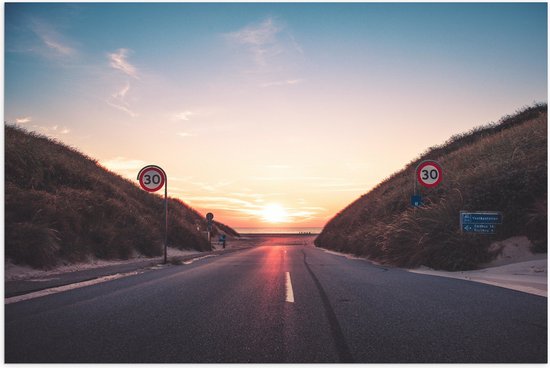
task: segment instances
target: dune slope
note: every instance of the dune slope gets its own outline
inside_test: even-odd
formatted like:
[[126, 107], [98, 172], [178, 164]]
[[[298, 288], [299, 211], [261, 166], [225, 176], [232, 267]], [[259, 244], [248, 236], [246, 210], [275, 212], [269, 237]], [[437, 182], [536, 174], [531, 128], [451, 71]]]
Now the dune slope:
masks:
[[[489, 249], [491, 242], [515, 236], [527, 236], [534, 245], [535, 251], [546, 252], [547, 244], [547, 105], [535, 105], [497, 122], [451, 138], [445, 144], [432, 148], [398, 172], [352, 203], [329, 221], [314, 243], [320, 247], [367, 257], [380, 262], [405, 267], [416, 267], [422, 265], [435, 269], [456, 270], [473, 269], [495, 257], [496, 253]], [[462, 233], [458, 223], [460, 210], [473, 211], [502, 211], [504, 222], [493, 236]], [[413, 208], [410, 203], [416, 166], [427, 158], [439, 162], [443, 169], [443, 181], [435, 188], [419, 188], [425, 204], [421, 207]]]
[[[5, 229], [6, 259], [17, 264], [25, 264], [37, 268], [50, 268], [59, 263], [84, 262], [90, 259], [127, 259], [137, 255], [150, 257], [161, 255], [164, 232], [164, 204], [163, 197], [143, 191], [137, 185], [103, 168], [94, 160], [69, 147], [39, 135], [6, 125], [5, 130]], [[168, 204], [169, 222], [168, 245], [175, 248], [204, 251], [211, 249], [202, 231], [207, 227], [203, 216], [178, 199], [170, 198]], [[214, 224], [214, 234], [220, 230], [235, 235], [235, 231], [223, 224]]]

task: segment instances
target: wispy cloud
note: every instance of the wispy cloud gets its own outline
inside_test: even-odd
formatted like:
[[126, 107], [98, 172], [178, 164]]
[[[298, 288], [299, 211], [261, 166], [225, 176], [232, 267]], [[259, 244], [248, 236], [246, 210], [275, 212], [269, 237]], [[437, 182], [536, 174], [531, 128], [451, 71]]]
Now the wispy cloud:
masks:
[[[206, 182], [194, 180], [193, 175], [188, 177], [179, 177], [171, 178], [172, 181], [176, 181], [185, 183], [189, 185], [195, 186], [197, 188], [201, 191], [212, 193], [221, 193], [220, 189], [229, 186], [235, 182], [231, 181]], [[197, 193], [197, 190], [192, 191]], [[213, 197], [208, 197], [211, 198]]]
[[268, 18], [258, 24], [247, 26], [235, 32], [227, 34], [228, 37], [236, 42], [257, 47], [261, 47], [274, 42], [276, 36], [282, 29], [282, 27], [276, 24], [273, 18]]
[[20, 118], [16, 118], [15, 120], [16, 124], [24, 124], [28, 123], [32, 121], [32, 118], [30, 117], [22, 117]]
[[258, 67], [266, 67], [271, 58], [283, 52], [284, 48], [277, 36], [285, 28], [281, 25], [277, 23], [275, 19], [270, 17], [257, 24], [247, 26], [237, 31], [226, 34], [226, 37], [231, 43], [244, 46], [252, 56], [255, 63]]
[[286, 208], [287, 215], [289, 222], [300, 222], [310, 220], [318, 217], [321, 213], [329, 211], [322, 207], [300, 207], [298, 208]]
[[74, 49], [66, 45], [64, 45], [59, 41], [54, 38], [50, 35], [41, 35], [41, 37], [44, 43], [50, 48], [56, 51], [60, 54], [66, 56], [71, 56], [75, 54], [76, 53]]
[[244, 198], [251, 199], [255, 201], [258, 199], [262, 199], [273, 195], [278, 195], [281, 193], [255, 193], [249, 192], [245, 193], [241, 192], [229, 192], [231, 193], [227, 193], [233, 197], [239, 197]]
[[303, 55], [304, 53], [303, 49], [300, 44], [296, 41], [295, 37], [291, 34], [289, 34], [289, 37], [293, 48], [299, 53]]
[[60, 136], [69, 134], [71, 130], [64, 126], [54, 125], [35, 125], [37, 124], [30, 126], [31, 129], [39, 132], [49, 137], [56, 138], [60, 137]]
[[[140, 80], [138, 69], [127, 60], [131, 50], [122, 48], [114, 52], [107, 55], [110, 62], [110, 66], [128, 76]], [[106, 101], [110, 106], [120, 110], [132, 117], [137, 117], [138, 115], [130, 105], [128, 101], [127, 96], [131, 88], [130, 82], [126, 80], [126, 83], [121, 87]]]
[[262, 82], [261, 87], [267, 88], [265, 87], [284, 86], [290, 86], [302, 83], [305, 79], [291, 79], [287, 80], [277, 81], [271, 82], [263, 83]]
[[373, 186], [371, 184], [366, 184], [351, 182], [343, 178], [315, 176], [288, 176], [280, 175], [278, 176], [275, 175], [271, 176], [253, 176], [248, 178], [252, 180], [263, 182], [281, 182], [308, 183], [308, 186], [312, 192], [320, 193], [339, 192], [352, 192], [363, 193]]
[[244, 200], [229, 197], [219, 196], [189, 196], [189, 199], [195, 202], [205, 202], [221, 204], [228, 203], [240, 206], [244, 208], [258, 208], [259, 206]]
[[127, 60], [131, 50], [125, 48], [121, 48], [114, 52], [107, 55], [110, 61], [110, 66], [115, 69], [122, 71], [125, 74], [136, 79], [139, 79], [138, 69]]
[[341, 181], [335, 181], [331, 182], [330, 181], [326, 182], [322, 182], [312, 183], [311, 188], [312, 192], [322, 193], [355, 192], [359, 195], [368, 191], [372, 186], [372, 184], [365, 184], [353, 182]]
[[198, 113], [187, 110], [186, 111], [175, 113], [173, 116], [173, 120], [180, 121], [189, 121], [191, 116], [196, 115]]
[[119, 90], [112, 94], [110, 98], [106, 101], [109, 105], [122, 111], [126, 113], [132, 117], [136, 117], [139, 115], [130, 108], [130, 104], [127, 101], [126, 97], [130, 89], [130, 83], [126, 81], [126, 84], [119, 89]]
[[189, 137], [196, 136], [196, 134], [187, 132], [178, 132], [177, 135], [181, 137]]
[[39, 19], [34, 19], [31, 23], [30, 28], [42, 42], [42, 45], [46, 47], [46, 51], [42, 46], [42, 51], [38, 51], [44, 56], [62, 58], [64, 59], [76, 56], [78, 54], [76, 49], [71, 44], [71, 42], [52, 25]]
[[124, 86], [118, 91], [113, 94], [112, 97], [118, 99], [123, 99], [127, 96], [126, 95], [130, 89], [130, 85], [128, 81], [125, 86]]
[[210, 192], [216, 192], [221, 188], [226, 187], [232, 184], [234, 182], [230, 181], [223, 181], [215, 183], [194, 182], [189, 182], [192, 184], [199, 187], [201, 189]]
[[99, 164], [113, 172], [117, 173], [134, 181], [139, 170], [147, 164], [143, 160], [131, 159], [125, 157], [119, 156], [114, 158], [105, 160], [99, 162]]
[[111, 106], [120, 110], [126, 113], [130, 116], [132, 117], [136, 117], [139, 115], [127, 107], [122, 105], [119, 105], [111, 101], [107, 101], [107, 103]]
[[186, 196], [186, 200], [191, 203], [192, 203], [195, 208], [214, 209], [217, 213], [224, 212], [228, 213], [231, 217], [237, 217], [243, 219], [250, 219], [259, 218], [262, 213], [264, 206], [248, 201], [229, 197], [219, 196]]

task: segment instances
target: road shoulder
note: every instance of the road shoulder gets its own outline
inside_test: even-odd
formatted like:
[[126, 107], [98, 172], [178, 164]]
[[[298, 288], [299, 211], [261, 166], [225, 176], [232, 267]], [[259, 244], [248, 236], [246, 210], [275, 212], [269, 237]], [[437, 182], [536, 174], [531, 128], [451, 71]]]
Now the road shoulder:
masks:
[[[54, 288], [58, 288], [73, 284], [88, 282], [95, 280], [103, 280], [107, 281], [116, 275], [131, 275], [139, 271], [145, 271], [162, 265], [162, 257], [136, 259], [123, 261], [107, 262], [100, 262], [93, 264], [83, 264], [80, 270], [75, 264], [71, 271], [64, 271], [63, 267], [56, 270], [45, 271], [35, 270], [26, 274], [22, 274], [9, 277], [5, 274], [4, 291], [5, 299]], [[191, 261], [209, 256], [215, 256], [229, 253], [249, 248], [249, 246], [236, 246], [225, 249], [215, 250], [208, 252], [190, 252], [168, 253], [168, 265], [173, 265], [187, 264]]]
[[[524, 237], [515, 237], [495, 244], [502, 247], [501, 252], [497, 258], [491, 262], [476, 270], [455, 272], [436, 270], [423, 266], [413, 269], [403, 269], [409, 272], [421, 274], [459, 279], [487, 284], [510, 289], [541, 296], [548, 297], [548, 278], [547, 271], [548, 265], [547, 254], [534, 254], [529, 250], [530, 244]], [[321, 248], [320, 249], [327, 253], [352, 259], [359, 259], [371, 262], [375, 265], [380, 265], [372, 260]]]
[[417, 269], [409, 269], [408, 272], [459, 279], [483, 283], [546, 297], [548, 296], [547, 285], [548, 281], [547, 274], [547, 257], [543, 259], [514, 263], [501, 266], [485, 268], [480, 270], [449, 272], [430, 269], [426, 267], [422, 267]]

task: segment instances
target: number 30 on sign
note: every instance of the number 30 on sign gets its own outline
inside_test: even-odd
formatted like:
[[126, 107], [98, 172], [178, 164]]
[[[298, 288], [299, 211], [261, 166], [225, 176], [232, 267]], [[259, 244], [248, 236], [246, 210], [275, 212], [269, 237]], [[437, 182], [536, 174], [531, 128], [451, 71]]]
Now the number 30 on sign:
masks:
[[429, 188], [437, 186], [441, 182], [442, 178], [442, 170], [438, 163], [434, 161], [423, 161], [417, 168], [416, 174], [418, 182], [422, 185]]
[[154, 165], [150, 165], [145, 167], [141, 169], [138, 175], [138, 179], [141, 187], [145, 190], [149, 192], [155, 192], [159, 190], [164, 186], [165, 182], [165, 174], [163, 170], [159, 167]]

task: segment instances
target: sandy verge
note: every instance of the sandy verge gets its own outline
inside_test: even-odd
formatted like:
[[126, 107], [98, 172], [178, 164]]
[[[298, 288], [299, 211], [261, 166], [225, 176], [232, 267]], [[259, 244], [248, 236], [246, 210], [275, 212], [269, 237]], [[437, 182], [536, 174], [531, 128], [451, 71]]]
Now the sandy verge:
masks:
[[[50, 277], [58, 274], [74, 272], [93, 269], [110, 266], [131, 264], [137, 262], [150, 261], [152, 262], [157, 261], [162, 262], [163, 256], [150, 258], [136, 254], [131, 258], [127, 260], [108, 260], [90, 259], [88, 262], [64, 264], [48, 270], [35, 269], [29, 266], [16, 265], [7, 258], [4, 263], [4, 281], [49, 281]], [[229, 238], [226, 247], [228, 249], [232, 249], [251, 246], [258, 241], [254, 238], [235, 239]], [[182, 257], [204, 253], [194, 250], [181, 250], [176, 248], [168, 247], [167, 258]], [[222, 246], [216, 239], [212, 239], [212, 250], [221, 250]]]
[[[492, 262], [482, 265], [479, 270], [450, 272], [435, 270], [424, 266], [414, 269], [407, 269], [409, 272], [460, 279], [488, 284], [546, 297], [548, 296], [547, 287], [548, 282], [547, 271], [547, 254], [536, 254], [531, 252], [531, 242], [524, 236], [510, 238], [503, 241], [493, 243], [490, 249], [500, 253]], [[357, 260], [365, 260], [377, 265], [384, 266], [374, 261], [349, 254], [328, 250], [321, 248], [324, 252], [335, 255]]]
[[[88, 262], [62, 265], [49, 270], [45, 270], [35, 269], [28, 266], [15, 265], [8, 260], [5, 261], [4, 278], [5, 281], [25, 280], [39, 279], [45, 281], [50, 276], [62, 273], [74, 272], [79, 271], [116, 265], [121, 265], [134, 263], [138, 261], [145, 261], [149, 260], [153, 261], [157, 260], [161, 261], [164, 257], [158, 257], [150, 258], [138, 256], [127, 260], [103, 260], [93, 259]], [[201, 253], [194, 250], [182, 250], [175, 248], [168, 247], [167, 256], [170, 257], [186, 256]]]
[[468, 280], [511, 289], [546, 297], [548, 296], [547, 288], [548, 280], [547, 269], [548, 265], [547, 258], [547, 254], [535, 254], [530, 251], [531, 244], [526, 237], [521, 236], [507, 239], [500, 242], [496, 242], [491, 245], [492, 249], [500, 252], [496, 259], [477, 270], [451, 272], [434, 270], [423, 266], [416, 269], [409, 269], [410, 272]]

